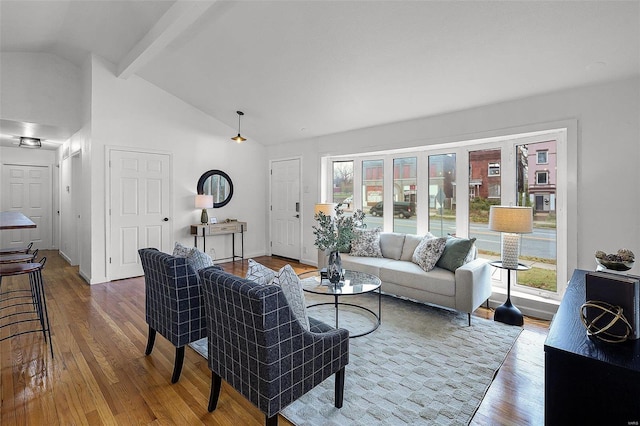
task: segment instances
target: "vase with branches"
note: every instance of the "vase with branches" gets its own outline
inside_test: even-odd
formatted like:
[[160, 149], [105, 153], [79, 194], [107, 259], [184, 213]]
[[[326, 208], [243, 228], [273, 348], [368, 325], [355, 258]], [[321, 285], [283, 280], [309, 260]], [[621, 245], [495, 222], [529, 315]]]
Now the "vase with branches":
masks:
[[342, 277], [342, 269], [340, 256], [340, 252], [344, 252], [348, 251], [357, 229], [365, 228], [364, 219], [365, 215], [363, 211], [358, 209], [350, 216], [345, 215], [344, 211], [341, 207], [342, 203], [335, 205], [335, 215], [330, 216], [326, 215], [322, 212], [318, 212], [314, 217], [318, 224], [312, 228], [315, 236], [315, 244], [318, 249], [323, 250], [328, 257], [328, 263], [327, 272], [329, 280], [334, 284], [338, 283]]

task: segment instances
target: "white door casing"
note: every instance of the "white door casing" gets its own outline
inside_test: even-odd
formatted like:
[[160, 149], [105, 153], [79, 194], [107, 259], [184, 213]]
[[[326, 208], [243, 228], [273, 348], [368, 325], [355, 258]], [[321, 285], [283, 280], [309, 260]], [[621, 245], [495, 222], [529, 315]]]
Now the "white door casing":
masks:
[[52, 183], [50, 166], [4, 164], [2, 168], [2, 194], [0, 202], [2, 211], [18, 211], [23, 213], [36, 224], [35, 228], [0, 231], [1, 246], [5, 248], [21, 247], [33, 242], [33, 249], [50, 249], [52, 245], [52, 204], [51, 191]]
[[271, 254], [298, 260], [300, 256], [301, 247], [300, 234], [300, 213], [302, 209], [300, 202], [300, 159], [273, 161], [271, 166]]
[[162, 251], [167, 251], [171, 248], [170, 239], [171, 226], [169, 221], [170, 213], [170, 185], [171, 179], [169, 154], [164, 154], [112, 149], [109, 153], [109, 177], [110, 187], [109, 202], [110, 232], [107, 268], [107, 277], [111, 280], [143, 275], [137, 249], [148, 247], [152, 247]]

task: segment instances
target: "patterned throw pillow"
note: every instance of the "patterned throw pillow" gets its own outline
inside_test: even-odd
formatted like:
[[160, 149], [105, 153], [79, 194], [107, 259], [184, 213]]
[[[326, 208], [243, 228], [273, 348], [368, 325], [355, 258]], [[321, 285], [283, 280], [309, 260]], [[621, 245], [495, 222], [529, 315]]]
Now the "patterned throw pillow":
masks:
[[214, 265], [213, 260], [209, 255], [194, 247], [193, 248], [184, 246], [180, 242], [176, 242], [174, 247], [173, 256], [186, 258], [188, 262], [196, 272], [201, 269], [207, 267]]
[[305, 329], [310, 331], [310, 326], [307, 314], [304, 295], [301, 283], [297, 275], [291, 266], [287, 264], [280, 269], [273, 280], [272, 284], [280, 286], [285, 296], [294, 315]]
[[173, 256], [180, 257], [184, 257], [186, 258], [190, 253], [192, 249], [191, 247], [187, 247], [180, 243], [181, 242], [176, 242], [174, 248], [173, 252]]
[[354, 256], [369, 257], [383, 257], [380, 246], [380, 236], [381, 228], [374, 228], [376, 229], [369, 230], [359, 229], [355, 231], [355, 238], [352, 242], [350, 255]]
[[248, 259], [248, 268], [247, 273], [245, 278], [258, 284], [263, 285], [270, 284], [275, 277], [276, 273], [272, 270], [261, 264], [257, 262], [252, 259]]
[[438, 238], [431, 238], [425, 237], [418, 245], [413, 255], [412, 262], [418, 264], [423, 270], [427, 272], [433, 269], [443, 252], [446, 244], [446, 237]]
[[213, 260], [209, 255], [194, 247], [186, 257], [187, 261], [192, 267], [196, 272], [204, 268], [214, 265]]

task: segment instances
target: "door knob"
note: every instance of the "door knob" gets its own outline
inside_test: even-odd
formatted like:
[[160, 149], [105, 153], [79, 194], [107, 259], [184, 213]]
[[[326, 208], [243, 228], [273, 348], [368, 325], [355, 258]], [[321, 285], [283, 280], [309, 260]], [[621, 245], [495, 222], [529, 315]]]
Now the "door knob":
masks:
[[170, 220], [166, 217], [162, 220], [166, 222]]
[[297, 214], [292, 217], [298, 218], [301, 216], [298, 214]]

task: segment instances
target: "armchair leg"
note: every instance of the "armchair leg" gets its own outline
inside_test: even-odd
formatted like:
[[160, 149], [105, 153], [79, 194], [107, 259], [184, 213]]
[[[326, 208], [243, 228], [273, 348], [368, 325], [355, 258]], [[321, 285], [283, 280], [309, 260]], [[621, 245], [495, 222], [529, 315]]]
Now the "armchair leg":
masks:
[[181, 347], [177, 347], [176, 350], [174, 369], [171, 381], [172, 384], [177, 382], [180, 377], [183, 364], [185, 351], [185, 347], [183, 346]]
[[471, 326], [471, 313], [468, 313], [468, 326]]
[[268, 418], [265, 414], [265, 425], [268, 426], [277, 426], [278, 422], [278, 414], [276, 414]]
[[155, 341], [156, 334], [156, 330], [149, 326], [148, 331], [148, 339], [147, 346], [145, 351], [145, 355], [150, 355], [152, 351]]
[[342, 408], [343, 404], [344, 391], [345, 369], [344, 367], [337, 372], [336, 371], [335, 378], [335, 408]]
[[212, 378], [208, 410], [210, 412], [214, 411], [216, 408], [220, 392], [221, 386], [221, 376], [212, 371]]

